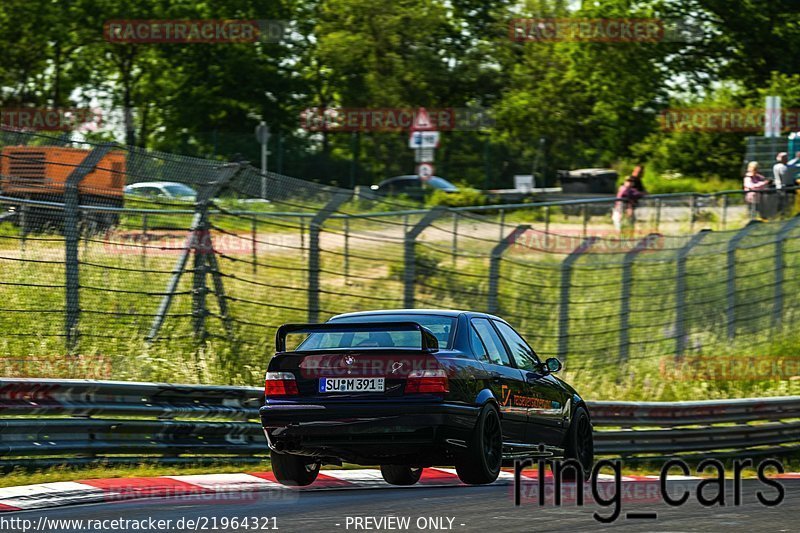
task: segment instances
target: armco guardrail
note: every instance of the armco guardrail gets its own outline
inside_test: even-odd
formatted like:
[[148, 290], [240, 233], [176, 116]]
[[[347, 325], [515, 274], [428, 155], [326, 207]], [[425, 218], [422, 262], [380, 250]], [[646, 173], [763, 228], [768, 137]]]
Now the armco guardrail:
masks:
[[[263, 434], [255, 418], [263, 396], [260, 388], [78, 380], [0, 379], [0, 467], [5, 469], [24, 464], [80, 463], [94, 460], [180, 462], [212, 458], [216, 460], [264, 460], [267, 451]], [[702, 451], [729, 452], [794, 451], [800, 443], [800, 397], [771, 398], [664, 403], [660, 402], [589, 402], [595, 428], [597, 454], [629, 456], [660, 456]]]

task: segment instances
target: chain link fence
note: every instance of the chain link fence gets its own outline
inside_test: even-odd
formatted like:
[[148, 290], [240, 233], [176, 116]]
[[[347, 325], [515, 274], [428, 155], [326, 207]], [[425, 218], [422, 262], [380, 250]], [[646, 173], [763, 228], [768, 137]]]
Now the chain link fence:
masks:
[[723, 195], [667, 195], [645, 199], [637, 209], [637, 220], [619, 233], [610, 222], [614, 199], [583, 202], [431, 209], [270, 173], [263, 175], [245, 162], [225, 163], [109, 145], [94, 145], [5, 131], [0, 136], [0, 356], [2, 373], [38, 375], [47, 367], [54, 377], [84, 377], [92, 366], [92, 377], [252, 384], [261, 380], [277, 327], [286, 322], [323, 321], [336, 313], [385, 308], [458, 308], [492, 312], [506, 318], [528, 338], [541, 356], [559, 356], [573, 373], [602, 371], [622, 378], [631, 367], [649, 375], [694, 354], [750, 354], [770, 341], [772, 331], [793, 319], [800, 292], [800, 217], [755, 222], [739, 191]]

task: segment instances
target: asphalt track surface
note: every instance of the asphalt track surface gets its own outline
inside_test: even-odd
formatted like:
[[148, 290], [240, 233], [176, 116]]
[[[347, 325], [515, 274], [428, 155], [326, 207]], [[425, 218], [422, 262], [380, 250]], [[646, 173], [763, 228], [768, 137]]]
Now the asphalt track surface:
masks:
[[[548, 531], [800, 531], [800, 479], [784, 479], [785, 497], [779, 506], [766, 507], [757, 501], [756, 492], [761, 491], [766, 498], [774, 499], [778, 491], [755, 480], [743, 480], [740, 505], [734, 505], [733, 481], [726, 481], [726, 506], [703, 507], [696, 499], [697, 481], [670, 481], [669, 490], [674, 498], [689, 489], [691, 495], [687, 503], [679, 507], [670, 507], [658, 497], [640, 498], [632, 497], [622, 502], [619, 519], [609, 524], [602, 524], [593, 517], [593, 512], [608, 517], [615, 507], [589, 502], [580, 508], [572, 502], [562, 502], [561, 508], [550, 504], [540, 508], [535, 498], [523, 498], [520, 507], [514, 507], [513, 488], [508, 485], [366, 489], [332, 490], [313, 492], [258, 492], [220, 496], [210, 499], [193, 496], [147, 499], [71, 506], [47, 510], [22, 511], [4, 514], [3, 532], [15, 533], [24, 529], [7, 521], [15, 518], [29, 520], [33, 526], [27, 531], [45, 531], [55, 533], [98, 531], [206, 531], [245, 532], [278, 530], [283, 532], [340, 531], [485, 531], [496, 533]], [[115, 527], [111, 521], [105, 529], [89, 529], [85, 527], [57, 527], [53, 520], [170, 520], [169, 524], [153, 529]], [[390, 517], [408, 518], [408, 526], [395, 522], [379, 522]], [[657, 518], [638, 518], [630, 513], [657, 513]], [[707, 490], [706, 495], [713, 495], [716, 490]], [[247, 518], [247, 526], [240, 523]]]

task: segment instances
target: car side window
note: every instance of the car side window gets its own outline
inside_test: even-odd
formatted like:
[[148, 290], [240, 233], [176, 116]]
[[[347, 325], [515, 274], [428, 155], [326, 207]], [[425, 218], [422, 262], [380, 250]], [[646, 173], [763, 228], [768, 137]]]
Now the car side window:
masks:
[[480, 359], [488, 362], [488, 356], [486, 348], [477, 333], [474, 326], [469, 326], [470, 336], [470, 342], [474, 355]]
[[519, 367], [525, 370], [538, 370], [540, 363], [538, 358], [531, 348], [522, 337], [507, 324], [501, 321], [493, 320], [494, 323], [512, 352], [513, 356]]
[[477, 318], [471, 321], [478, 335], [486, 348], [489, 362], [493, 364], [508, 366], [513, 367], [511, 360], [496, 330], [493, 328], [488, 319]]

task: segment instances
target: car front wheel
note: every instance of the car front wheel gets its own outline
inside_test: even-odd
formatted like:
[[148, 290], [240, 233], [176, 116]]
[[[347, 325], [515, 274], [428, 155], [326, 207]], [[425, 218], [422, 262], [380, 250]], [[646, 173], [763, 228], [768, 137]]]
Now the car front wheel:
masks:
[[319, 473], [320, 467], [320, 462], [311, 461], [306, 457], [296, 455], [279, 453], [272, 451], [270, 455], [273, 473], [277, 481], [283, 485], [292, 486], [305, 486], [309, 485], [315, 481]]
[[565, 447], [565, 458], [575, 460], [582, 466], [585, 480], [590, 477], [594, 461], [593, 438], [593, 431], [587, 410], [584, 407], [580, 406], [576, 408], [569, 430], [566, 437]]
[[486, 484], [494, 482], [499, 475], [502, 461], [502, 434], [499, 413], [492, 405], [485, 405], [481, 411], [466, 452], [456, 458], [456, 471], [461, 481], [467, 484]]

